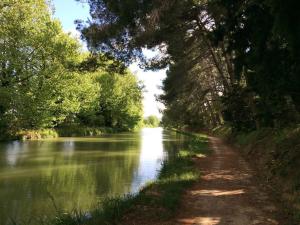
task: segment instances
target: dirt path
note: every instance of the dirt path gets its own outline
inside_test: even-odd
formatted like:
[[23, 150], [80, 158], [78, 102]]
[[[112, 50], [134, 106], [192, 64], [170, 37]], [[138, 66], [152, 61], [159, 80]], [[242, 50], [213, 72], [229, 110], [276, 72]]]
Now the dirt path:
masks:
[[217, 138], [210, 138], [211, 146], [214, 151], [212, 155], [206, 158], [197, 159], [197, 165], [202, 172], [201, 180], [192, 189], [188, 190], [183, 199], [180, 208], [178, 216], [172, 224], [177, 224], [214, 225], [266, 225], [285, 224], [276, 220], [277, 210], [272, 202], [254, 178], [254, 173], [249, 167], [245, 160], [235, 151]]

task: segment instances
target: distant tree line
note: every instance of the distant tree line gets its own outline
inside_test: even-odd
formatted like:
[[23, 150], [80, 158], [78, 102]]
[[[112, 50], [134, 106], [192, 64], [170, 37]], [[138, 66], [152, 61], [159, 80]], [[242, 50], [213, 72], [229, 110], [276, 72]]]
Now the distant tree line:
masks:
[[160, 123], [160, 119], [155, 115], [151, 115], [149, 116], [145, 118], [144, 117], [143, 123], [145, 127], [150, 127], [154, 128], [155, 127], [159, 127]]
[[[88, 24], [78, 21], [78, 27], [87, 41], [91, 50], [95, 52], [109, 52], [127, 64], [138, 57], [145, 68], [154, 69], [168, 68], [167, 77], [163, 84], [164, 94], [160, 96], [160, 100], [165, 104], [166, 108], [163, 119], [163, 123], [179, 127], [185, 126], [193, 129], [206, 128], [212, 128], [225, 123], [229, 124], [235, 131], [246, 131], [269, 127], [281, 128], [299, 122], [300, 99], [300, 23], [299, 4], [294, 0], [288, 0], [283, 3], [279, 0], [173, 0], [148, 0], [144, 1], [134, 0], [123, 1], [107, 0], [89, 0], [92, 19]], [[150, 60], [144, 58], [142, 52], [143, 48], [154, 48], [161, 53]]]
[[113, 58], [103, 54], [84, 53], [78, 41], [69, 34], [63, 32], [60, 22], [52, 17], [49, 5], [43, 0], [5, 0], [0, 2], [0, 134], [13, 134], [21, 130], [34, 129], [54, 128], [68, 124], [76, 124], [90, 126], [104, 126], [127, 130], [134, 128], [142, 120], [142, 93], [141, 86], [134, 75], [129, 72], [124, 65]]

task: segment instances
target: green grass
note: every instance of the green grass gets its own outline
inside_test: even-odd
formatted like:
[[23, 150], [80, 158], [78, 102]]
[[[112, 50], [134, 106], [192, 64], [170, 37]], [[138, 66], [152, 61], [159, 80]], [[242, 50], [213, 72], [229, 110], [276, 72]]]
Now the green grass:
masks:
[[[141, 191], [134, 195], [129, 195], [113, 198], [109, 198], [104, 200], [90, 212], [84, 212], [76, 211], [65, 213], [58, 210], [56, 218], [44, 218], [38, 221], [40, 225], [107, 225], [122, 224], [122, 220], [129, 220], [129, 221], [138, 219], [150, 221], [163, 221], [173, 217], [177, 213], [177, 209], [184, 191], [199, 179], [200, 173], [195, 166], [193, 159], [198, 155], [204, 155], [209, 153], [208, 146], [208, 138], [204, 135], [197, 135], [189, 133], [188, 134], [191, 138], [187, 149], [182, 149], [171, 159], [164, 162], [158, 176], [157, 180], [146, 185]], [[12, 223], [12, 225], [19, 225], [18, 223]]]

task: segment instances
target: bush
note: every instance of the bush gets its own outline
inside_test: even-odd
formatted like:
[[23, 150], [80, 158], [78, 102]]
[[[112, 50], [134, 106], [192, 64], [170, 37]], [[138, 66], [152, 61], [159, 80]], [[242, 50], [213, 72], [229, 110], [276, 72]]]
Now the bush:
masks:
[[60, 137], [69, 137], [88, 136], [96, 136], [100, 135], [104, 133], [113, 133], [119, 131], [117, 130], [112, 128], [104, 127], [87, 127], [79, 125], [68, 125], [70, 126], [66, 126], [58, 128], [56, 130]]
[[22, 130], [18, 132], [17, 131], [16, 137], [17, 139], [24, 140], [36, 140], [50, 138], [56, 138], [58, 137], [58, 133], [55, 130], [51, 129], [43, 129], [39, 130]]
[[143, 120], [143, 122], [145, 127], [158, 127], [160, 124], [160, 120], [157, 116], [153, 115], [152, 115], [148, 117]]

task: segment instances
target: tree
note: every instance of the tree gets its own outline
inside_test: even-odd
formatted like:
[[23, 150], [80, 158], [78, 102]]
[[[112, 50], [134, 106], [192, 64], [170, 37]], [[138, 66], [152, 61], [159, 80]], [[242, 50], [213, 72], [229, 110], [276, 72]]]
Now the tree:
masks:
[[[64, 33], [59, 21], [52, 19], [49, 7], [44, 0], [7, 0], [0, 4], [0, 122], [2, 133], [6, 132], [15, 133], [22, 129], [33, 129], [52, 128], [68, 123], [84, 122], [83, 117], [91, 124], [93, 119], [88, 116], [95, 117], [95, 112], [106, 120], [110, 120], [102, 114], [100, 107], [108, 106], [114, 121], [107, 125], [130, 128], [134, 127], [141, 118], [141, 92], [137, 80], [128, 72], [123, 64], [108, 56], [83, 53], [77, 40], [73, 38], [68, 34]], [[99, 126], [106, 125], [99, 123]]]
[[160, 120], [157, 116], [153, 115], [151, 115], [145, 118], [144, 119], [143, 124], [144, 122], [144, 126], [149, 127], [158, 127], [160, 124]]
[[142, 92], [141, 87], [137, 81], [136, 77], [132, 74], [128, 72], [124, 73], [126, 74], [120, 75], [113, 73], [105, 73], [99, 77], [99, 82], [101, 85], [101, 95], [98, 113], [104, 117], [104, 122], [105, 126], [117, 128], [123, 130], [133, 129], [141, 120], [142, 112]]
[[[6, 121], [11, 129], [32, 129], [50, 127], [55, 126], [63, 121], [69, 114], [78, 112], [82, 102], [78, 101], [80, 95], [84, 95], [80, 90], [80, 84], [84, 85], [78, 74], [69, 70], [70, 66], [80, 60], [80, 47], [77, 41], [63, 32], [59, 22], [51, 18], [50, 12], [47, 4], [42, 0], [36, 0], [24, 1], [20, 1], [7, 1], [7, 5], [1, 7], [0, 38], [0, 58], [1, 63], [0, 78], [0, 84], [1, 92], [5, 97], [7, 101], [1, 103], [3, 109], [3, 113], [1, 119]], [[90, 90], [98, 88], [94, 88], [87, 89], [92, 97], [94, 91]], [[85, 95], [85, 99], [89, 96]], [[90, 101], [86, 99], [83, 101]]]

